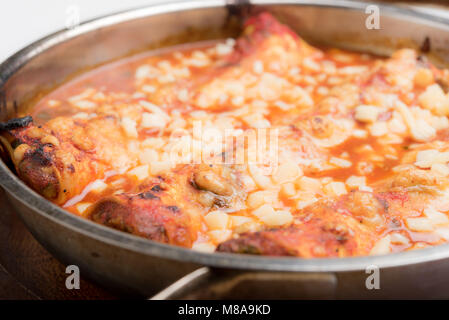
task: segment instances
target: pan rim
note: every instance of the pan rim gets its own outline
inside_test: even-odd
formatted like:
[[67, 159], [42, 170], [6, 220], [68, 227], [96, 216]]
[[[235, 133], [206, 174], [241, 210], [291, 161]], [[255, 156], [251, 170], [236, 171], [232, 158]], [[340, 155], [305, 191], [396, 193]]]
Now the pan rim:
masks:
[[[384, 255], [340, 258], [317, 258], [307, 259], [296, 257], [273, 257], [223, 253], [203, 253], [189, 249], [156, 242], [116, 230], [93, 222], [74, 215], [45, 199], [30, 188], [8, 169], [3, 161], [0, 161], [0, 184], [14, 199], [38, 214], [71, 230], [102, 242], [105, 242], [123, 249], [137, 252], [150, 256], [154, 256], [189, 263], [229, 269], [305, 272], [321, 272], [364, 271], [367, 266], [375, 265], [380, 268], [390, 268], [423, 263], [449, 258], [449, 243], [422, 249]], [[0, 66], [0, 88], [16, 72], [26, 63], [49, 48], [83, 34], [94, 31], [98, 28], [159, 14], [191, 10], [195, 9], [224, 7], [228, 1], [223, 0], [199, 1], [176, 1], [162, 3], [112, 14], [90, 20], [81, 24], [78, 28], [70, 30], [61, 30], [34, 42], [5, 60]], [[340, 0], [336, 1], [326, 0], [312, 1], [290, 0], [271, 1], [267, 0], [255, 0], [250, 2], [255, 5], [267, 5], [271, 4], [282, 5], [316, 6], [360, 11], [370, 3], [355, 1]], [[449, 22], [443, 18], [405, 8], [371, 2], [380, 7], [383, 14], [408, 19], [416, 19], [449, 31]]]

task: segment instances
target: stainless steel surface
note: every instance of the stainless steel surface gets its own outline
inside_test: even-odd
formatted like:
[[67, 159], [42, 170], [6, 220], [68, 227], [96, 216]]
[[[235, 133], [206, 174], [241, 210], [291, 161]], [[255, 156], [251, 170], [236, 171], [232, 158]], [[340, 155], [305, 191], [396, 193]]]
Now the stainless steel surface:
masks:
[[[265, 288], [274, 287], [280, 296], [292, 275], [296, 279], [320, 280], [314, 282], [322, 296], [339, 298], [344, 297], [360, 298], [369, 297], [435, 298], [449, 297], [449, 245], [383, 256], [334, 259], [277, 258], [224, 254], [208, 254], [153, 242], [111, 229], [77, 217], [48, 202], [29, 188], [12, 173], [4, 163], [0, 161], [0, 182], [31, 232], [46, 248], [65, 263], [79, 265], [82, 273], [105, 285], [150, 296], [184, 275], [202, 266], [213, 267], [213, 279], [206, 284], [212, 288], [225, 279], [228, 283], [233, 279], [239, 283], [253, 284], [251, 288], [257, 289], [258, 274], [265, 279]], [[226, 2], [217, 0], [206, 1], [187, 1], [157, 5], [113, 15], [88, 22], [73, 30], [64, 30], [38, 41], [14, 55], [0, 66], [0, 120], [11, 118], [31, 97], [60, 83], [75, 72], [145, 49], [169, 37], [175, 42], [188, 42], [192, 37], [174, 37], [188, 29], [221, 29], [227, 20]], [[429, 36], [432, 51], [441, 58], [440, 62], [449, 61], [449, 25], [445, 19], [404, 9], [379, 5], [381, 14], [381, 30], [369, 30], [365, 28], [365, 3], [346, 1], [251, 1], [253, 8], [264, 7], [309, 40], [367, 51], [387, 53], [396, 48], [413, 45], [417, 47]], [[381, 290], [367, 290], [365, 286], [366, 277], [365, 268], [373, 264], [380, 268]], [[310, 297], [310, 286], [296, 286], [297, 291], [286, 290], [294, 297]], [[196, 39], [207, 36], [200, 31], [190, 31]], [[226, 292], [211, 290], [225, 296]], [[255, 276], [241, 276], [248, 273]], [[245, 292], [240, 285], [239, 292]]]

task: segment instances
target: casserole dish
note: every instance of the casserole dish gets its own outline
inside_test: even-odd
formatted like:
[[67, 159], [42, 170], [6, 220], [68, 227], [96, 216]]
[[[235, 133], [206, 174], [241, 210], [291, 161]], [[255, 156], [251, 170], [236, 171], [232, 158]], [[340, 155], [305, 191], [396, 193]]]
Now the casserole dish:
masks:
[[[444, 290], [436, 290], [437, 286], [444, 287], [447, 250], [445, 245], [417, 251], [376, 257], [333, 259], [304, 259], [237, 256], [221, 253], [213, 255], [189, 251], [151, 242], [99, 226], [70, 215], [42, 198], [28, 188], [2, 163], [2, 184], [27, 225], [38, 240], [65, 263], [79, 265], [81, 273], [110, 286], [150, 296], [174, 280], [204, 264], [215, 269], [201, 268], [155, 297], [182, 297], [189, 286], [180, 286], [184, 284], [204, 286], [205, 281], [210, 290], [201, 290], [206, 297], [235, 297], [254, 296], [253, 292], [265, 293], [267, 297], [392, 297], [413, 297], [418, 294], [429, 298], [428, 294], [445, 296]], [[13, 118], [20, 108], [26, 108], [38, 94], [49, 90], [75, 73], [144, 49], [189, 40], [223, 37], [225, 31], [232, 32], [227, 23], [246, 10], [262, 6], [307, 39], [325, 44], [382, 54], [387, 54], [400, 47], [409, 46], [419, 47], [424, 42], [431, 43], [432, 53], [443, 62], [447, 54], [444, 50], [446, 26], [443, 20], [393, 7], [380, 6], [382, 28], [378, 30], [365, 29], [365, 4], [354, 2], [318, 2], [286, 1], [273, 3], [255, 0], [247, 6], [212, 1], [171, 3], [123, 13], [92, 21], [71, 30], [63, 31], [37, 42], [4, 62], [0, 70], [2, 82], [2, 120]], [[381, 269], [381, 290], [367, 290], [365, 283], [367, 272], [375, 266]], [[199, 293], [194, 290], [188, 297], [197, 297]], [[270, 287], [270, 292], [256, 289]], [[205, 28], [217, 31], [204, 33]]]

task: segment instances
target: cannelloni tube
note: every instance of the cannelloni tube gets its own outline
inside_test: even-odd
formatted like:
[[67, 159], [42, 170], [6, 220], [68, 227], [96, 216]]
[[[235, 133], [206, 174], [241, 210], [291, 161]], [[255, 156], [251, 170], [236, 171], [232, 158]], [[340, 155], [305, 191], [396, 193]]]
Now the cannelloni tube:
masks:
[[105, 198], [96, 203], [88, 214], [88, 218], [98, 223], [153, 240], [159, 242], [171, 244], [190, 248], [196, 239], [197, 232], [190, 220], [190, 216], [183, 210], [173, 204], [168, 204], [165, 198], [158, 195], [158, 192], [149, 190], [136, 194], [120, 194]]
[[68, 138], [60, 134], [54, 134], [49, 128], [37, 126], [31, 123], [24, 127], [12, 129], [7, 132], [3, 132], [0, 137], [1, 141], [9, 156], [19, 177], [33, 189], [46, 198], [58, 204], [62, 204], [72, 197], [80, 193], [86, 185], [94, 179], [103, 176], [105, 168], [101, 163], [94, 161], [81, 150], [78, 149]]

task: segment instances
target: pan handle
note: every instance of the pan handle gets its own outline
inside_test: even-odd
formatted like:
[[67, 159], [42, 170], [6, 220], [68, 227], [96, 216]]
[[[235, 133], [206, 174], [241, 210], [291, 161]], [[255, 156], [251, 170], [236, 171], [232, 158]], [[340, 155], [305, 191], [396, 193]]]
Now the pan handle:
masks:
[[252, 271], [230, 270], [226, 270], [209, 267], [201, 267], [178, 280], [152, 297], [151, 300], [194, 299], [300, 299], [332, 299], [336, 298], [336, 290], [338, 281], [335, 273], [312, 273], [290, 272]]

